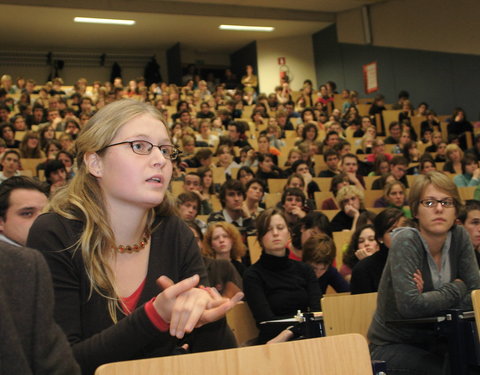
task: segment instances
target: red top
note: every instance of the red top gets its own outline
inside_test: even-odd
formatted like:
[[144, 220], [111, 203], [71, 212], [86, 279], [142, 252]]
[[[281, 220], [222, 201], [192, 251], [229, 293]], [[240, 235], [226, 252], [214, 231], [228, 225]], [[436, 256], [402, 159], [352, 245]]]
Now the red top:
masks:
[[136, 290], [129, 297], [121, 298], [121, 300], [123, 307], [124, 313], [128, 315], [133, 311], [134, 311], [138, 303], [141, 294], [144, 288], [146, 280], [146, 278], [145, 278]]
[[[151, 322], [155, 325], [157, 329], [164, 332], [169, 329], [169, 324], [163, 320], [163, 319], [158, 313], [153, 305], [155, 298], [153, 298], [148, 302], [146, 303], [144, 307], [147, 315]], [[142, 292], [145, 285], [146, 277], [133, 294], [128, 297], [121, 298], [121, 300], [125, 314], [129, 315], [136, 308]]]

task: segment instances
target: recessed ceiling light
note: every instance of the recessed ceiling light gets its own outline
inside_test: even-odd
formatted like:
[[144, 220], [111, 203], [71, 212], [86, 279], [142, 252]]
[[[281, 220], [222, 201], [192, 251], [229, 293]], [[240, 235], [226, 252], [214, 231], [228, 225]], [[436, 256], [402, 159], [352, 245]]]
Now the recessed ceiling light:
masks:
[[126, 25], [130, 26], [135, 24], [136, 22], [133, 20], [110, 19], [101, 18], [79, 17], [74, 17], [74, 22], [86, 23], [105, 24]]
[[224, 30], [246, 31], [255, 31], [266, 32], [270, 32], [274, 31], [274, 27], [254, 26], [231, 25], [221, 25], [220, 24], [219, 29]]

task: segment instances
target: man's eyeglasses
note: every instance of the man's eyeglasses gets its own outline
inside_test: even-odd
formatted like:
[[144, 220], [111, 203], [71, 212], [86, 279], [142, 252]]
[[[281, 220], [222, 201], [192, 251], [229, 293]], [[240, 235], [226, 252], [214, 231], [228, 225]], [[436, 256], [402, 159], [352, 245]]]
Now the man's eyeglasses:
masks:
[[420, 201], [420, 202], [423, 206], [427, 208], [431, 208], [435, 207], [440, 203], [442, 207], [447, 208], [451, 208], [455, 206], [455, 202], [453, 198], [448, 198], [443, 200], [429, 199], [425, 199]]
[[107, 148], [119, 145], [125, 144], [129, 144], [133, 152], [140, 155], [150, 155], [154, 147], [158, 147], [165, 158], [171, 160], [175, 160], [182, 152], [173, 145], [155, 145], [150, 142], [143, 140], [136, 140], [134, 141], [126, 141], [108, 145], [98, 151], [101, 151]]

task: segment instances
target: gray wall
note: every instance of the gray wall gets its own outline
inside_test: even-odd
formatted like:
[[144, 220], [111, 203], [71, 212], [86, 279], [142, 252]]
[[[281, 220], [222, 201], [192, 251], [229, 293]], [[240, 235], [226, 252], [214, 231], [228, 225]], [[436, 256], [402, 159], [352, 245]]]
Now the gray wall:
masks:
[[318, 82], [322, 83], [331, 80], [336, 82], [339, 91], [344, 88], [358, 91], [362, 97], [366, 96], [364, 90], [362, 66], [373, 61], [378, 62], [378, 74], [379, 92], [385, 95], [388, 103], [395, 102], [399, 91], [406, 90], [410, 92], [410, 98], [415, 106], [422, 101], [427, 102], [439, 114], [451, 114], [455, 106], [460, 106], [465, 109], [469, 120], [478, 120], [480, 116], [479, 96], [477, 92], [480, 87], [480, 56], [383, 47], [342, 43], [338, 43], [335, 24], [313, 35], [313, 43], [316, 73]]

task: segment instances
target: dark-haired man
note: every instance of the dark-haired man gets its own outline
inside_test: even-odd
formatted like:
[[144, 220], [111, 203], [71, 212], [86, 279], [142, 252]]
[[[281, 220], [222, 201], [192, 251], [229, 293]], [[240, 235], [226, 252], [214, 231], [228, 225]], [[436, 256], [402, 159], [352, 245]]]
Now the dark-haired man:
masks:
[[211, 213], [208, 218], [207, 223], [223, 221], [230, 223], [236, 226], [239, 230], [246, 244], [246, 236], [255, 235], [255, 223], [247, 212], [243, 208], [243, 204], [246, 197], [245, 189], [242, 183], [238, 180], [231, 179], [226, 181], [221, 187], [219, 194], [219, 198], [222, 206], [222, 210]]
[[47, 189], [44, 185], [31, 178], [22, 176], [9, 178], [0, 184], [0, 240], [16, 246], [25, 245], [27, 240], [29, 230], [34, 221], [41, 212], [48, 202]]
[[458, 216], [458, 220], [464, 227], [467, 231], [470, 237], [475, 253], [477, 261], [480, 268], [480, 201], [476, 200], [467, 200], [465, 205]]

